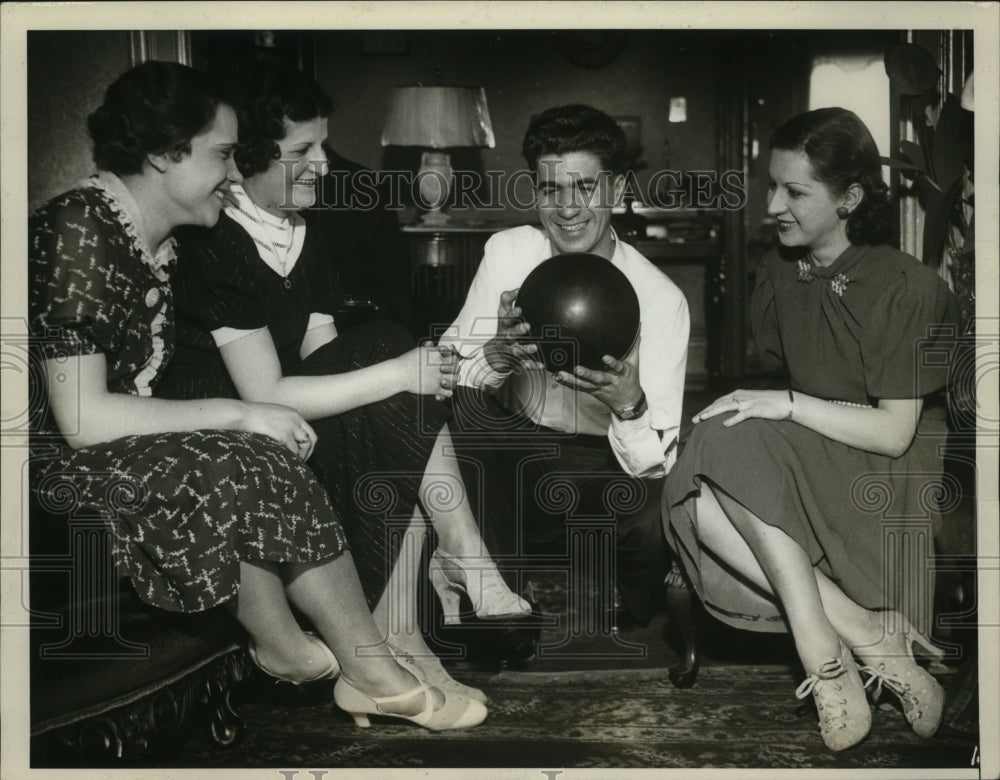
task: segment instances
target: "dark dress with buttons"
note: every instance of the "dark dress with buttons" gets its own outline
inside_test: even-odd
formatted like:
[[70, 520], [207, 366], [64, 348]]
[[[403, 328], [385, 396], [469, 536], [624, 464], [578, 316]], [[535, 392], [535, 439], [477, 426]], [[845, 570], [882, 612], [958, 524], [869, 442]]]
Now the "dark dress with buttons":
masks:
[[[239, 592], [240, 561], [302, 563], [328, 560], [347, 550], [346, 539], [328, 497], [306, 465], [293, 454], [266, 436], [236, 431], [213, 430], [129, 436], [77, 450], [68, 446], [46, 405], [41, 371], [32, 375], [32, 485], [42, 510], [59, 514], [101, 516], [112, 530], [114, 559], [121, 574], [130, 578], [139, 596], [152, 605], [173, 611], [201, 611], [228, 601]], [[53, 370], [72, 356], [104, 355], [109, 392], [148, 397], [173, 353], [175, 332], [170, 278], [172, 251], [151, 257], [116, 195], [95, 179], [46, 203], [30, 218], [30, 315], [34, 356], [48, 360]]]
[[[778, 605], [724, 568], [700, 544], [695, 501], [706, 478], [766, 523], [781, 528], [805, 550], [813, 562], [859, 604], [869, 609], [890, 608], [902, 610], [919, 630], [929, 631], [933, 596], [933, 536], [944, 511], [958, 502], [958, 491], [944, 478], [942, 453], [948, 431], [942, 415], [932, 415], [925, 406], [913, 443], [901, 457], [893, 458], [841, 444], [795, 422], [751, 419], [725, 429], [726, 413], [697, 424], [666, 482], [663, 505], [667, 539], [682, 559], [706, 608], [726, 623], [759, 631], [788, 630]], [[831, 266], [816, 269], [774, 252], [763, 258], [750, 308], [754, 335], [763, 365], [786, 369], [792, 390], [838, 403], [873, 407], [881, 399], [926, 398], [943, 388], [958, 332], [956, 302], [941, 278], [915, 259], [887, 246], [851, 245]]]
[[[178, 269], [173, 282], [178, 313], [178, 352], [156, 393], [165, 397], [190, 398], [237, 394], [210, 332], [223, 327], [252, 330], [268, 327], [285, 375], [329, 375], [360, 369], [403, 354], [414, 346], [413, 339], [401, 326], [384, 321], [369, 322], [350, 329], [301, 360], [299, 352], [312, 313], [335, 314], [339, 303], [339, 287], [331, 274], [330, 249], [324, 231], [308, 226], [298, 260], [284, 279], [261, 260], [252, 239], [241, 226], [224, 214], [212, 230], [188, 230], [179, 237]], [[400, 392], [384, 400], [310, 422], [319, 437], [309, 464], [327, 491], [344, 526], [369, 607], [376, 606], [399, 554], [399, 534], [409, 524], [418, 500], [419, 487], [437, 435], [448, 418], [447, 407], [429, 397]], [[441, 477], [439, 494], [457, 495], [463, 488]]]

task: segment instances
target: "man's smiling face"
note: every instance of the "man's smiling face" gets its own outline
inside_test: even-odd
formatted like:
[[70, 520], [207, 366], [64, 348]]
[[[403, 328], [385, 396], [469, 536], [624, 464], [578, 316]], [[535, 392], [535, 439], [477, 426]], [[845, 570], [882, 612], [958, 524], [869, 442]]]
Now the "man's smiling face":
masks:
[[559, 155], [546, 153], [538, 158], [536, 176], [536, 206], [541, 222], [558, 254], [573, 253], [593, 253], [611, 260], [614, 250], [614, 242], [610, 231], [612, 210], [620, 195], [625, 178], [602, 169], [599, 157], [591, 152], [579, 151]]

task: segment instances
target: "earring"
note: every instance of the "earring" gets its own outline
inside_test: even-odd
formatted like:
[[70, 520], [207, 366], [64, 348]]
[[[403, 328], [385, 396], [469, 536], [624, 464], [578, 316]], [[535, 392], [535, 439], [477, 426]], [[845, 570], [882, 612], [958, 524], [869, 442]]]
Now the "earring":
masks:
[[841, 206], [836, 208], [836, 213], [839, 219], [846, 220], [850, 215], [849, 211], [846, 206]]

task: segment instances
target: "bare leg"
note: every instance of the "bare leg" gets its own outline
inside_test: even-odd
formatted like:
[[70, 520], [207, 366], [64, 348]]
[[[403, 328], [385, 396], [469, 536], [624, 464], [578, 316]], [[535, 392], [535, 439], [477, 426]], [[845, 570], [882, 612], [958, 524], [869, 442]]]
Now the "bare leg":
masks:
[[402, 547], [385, 589], [372, 615], [374, 621], [381, 634], [396, 648], [405, 650], [413, 654], [432, 654], [424, 640], [419, 623], [417, 605], [417, 583], [420, 567], [420, 558], [427, 534], [426, 524], [419, 512], [415, 510], [413, 518], [402, 539]]
[[404, 664], [413, 664], [408, 668], [421, 679], [448, 694], [457, 693], [485, 704], [488, 699], [482, 691], [460, 683], [450, 676], [436, 655], [426, 644], [419, 622], [417, 598], [417, 577], [420, 570], [421, 553], [427, 534], [426, 522], [416, 508], [410, 525], [404, 535], [399, 556], [382, 596], [373, 614], [375, 623]]
[[828, 659], [840, 656], [840, 639], [824, 610], [813, 566], [804, 550], [779, 528], [766, 524], [733, 499], [720, 490], [711, 487], [721, 507], [754, 555], [785, 611], [801, 661], [808, 672], [818, 668]]
[[[287, 573], [285, 591], [292, 602], [307, 615], [340, 662], [344, 676], [351, 685], [371, 696], [390, 696], [404, 693], [418, 686], [418, 680], [398, 664], [388, 652], [378, 653], [373, 649], [383, 646], [383, 638], [367, 609], [362, 589], [349, 552], [334, 559], [318, 564], [289, 564], [283, 567]], [[402, 714], [417, 714], [424, 708], [424, 695], [393, 703], [393, 711]], [[427, 694], [433, 696], [436, 708], [445, 702], [439, 690], [430, 689]]]
[[[713, 489], [703, 490], [697, 501], [699, 536], [710, 550], [749, 582], [769, 594], [775, 595], [768, 579], [742, 534], [738, 532], [721, 506]], [[850, 598], [818, 568], [813, 568], [825, 615], [838, 634], [850, 647], [879, 640], [881, 627], [877, 613], [860, 606]]]
[[[804, 549], [781, 529], [767, 524], [722, 490], [705, 483], [702, 493], [713, 492], [719, 506], [748, 547], [775, 595], [780, 600], [790, 627], [799, 657], [808, 676], [796, 692], [799, 699], [812, 694], [816, 703], [821, 734], [826, 745], [832, 750], [841, 750], [858, 744], [871, 729], [871, 716], [861, 679], [849, 649], [845, 647], [825, 611], [815, 568]], [[844, 608], [846, 604], [836, 601], [836, 608]], [[736, 560], [746, 556], [737, 553]]]
[[328, 661], [305, 636], [290, 609], [284, 591], [284, 584], [278, 572], [278, 567], [272, 562], [240, 562], [240, 590], [237, 598], [227, 606], [247, 631], [255, 646], [258, 659], [271, 673], [292, 679], [311, 679], [327, 666]]
[[699, 541], [721, 560], [751, 584], [763, 592], [773, 596], [774, 591], [753, 552], [742, 535], [738, 532], [717, 499], [714, 491], [706, 483], [696, 501], [696, 505]]
[[489, 556], [472, 512], [456, 458], [445, 454], [446, 448], [453, 447], [448, 427], [444, 426], [439, 433], [426, 467], [419, 494], [422, 503], [429, 513], [442, 548], [457, 557], [472, 557]]
[[449, 429], [445, 425], [439, 433], [426, 467], [420, 490], [420, 498], [438, 535], [439, 543], [431, 562], [430, 577], [444, 607], [447, 623], [459, 623], [459, 590], [467, 593], [479, 619], [498, 619], [531, 614], [531, 605], [510, 590], [501, 576], [476, 524], [456, 459], [445, 454], [446, 449], [452, 447]]

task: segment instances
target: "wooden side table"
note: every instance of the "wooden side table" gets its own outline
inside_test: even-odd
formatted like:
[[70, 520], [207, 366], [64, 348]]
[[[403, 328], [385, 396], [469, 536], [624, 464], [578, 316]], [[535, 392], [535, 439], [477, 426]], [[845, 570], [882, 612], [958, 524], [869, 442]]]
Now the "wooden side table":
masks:
[[493, 233], [516, 225], [514, 223], [479, 223], [457, 222], [453, 224], [428, 226], [417, 223], [401, 226], [405, 246], [410, 258], [411, 280], [411, 292], [418, 335], [436, 339], [454, 320], [460, 310], [482, 257], [486, 242]]

